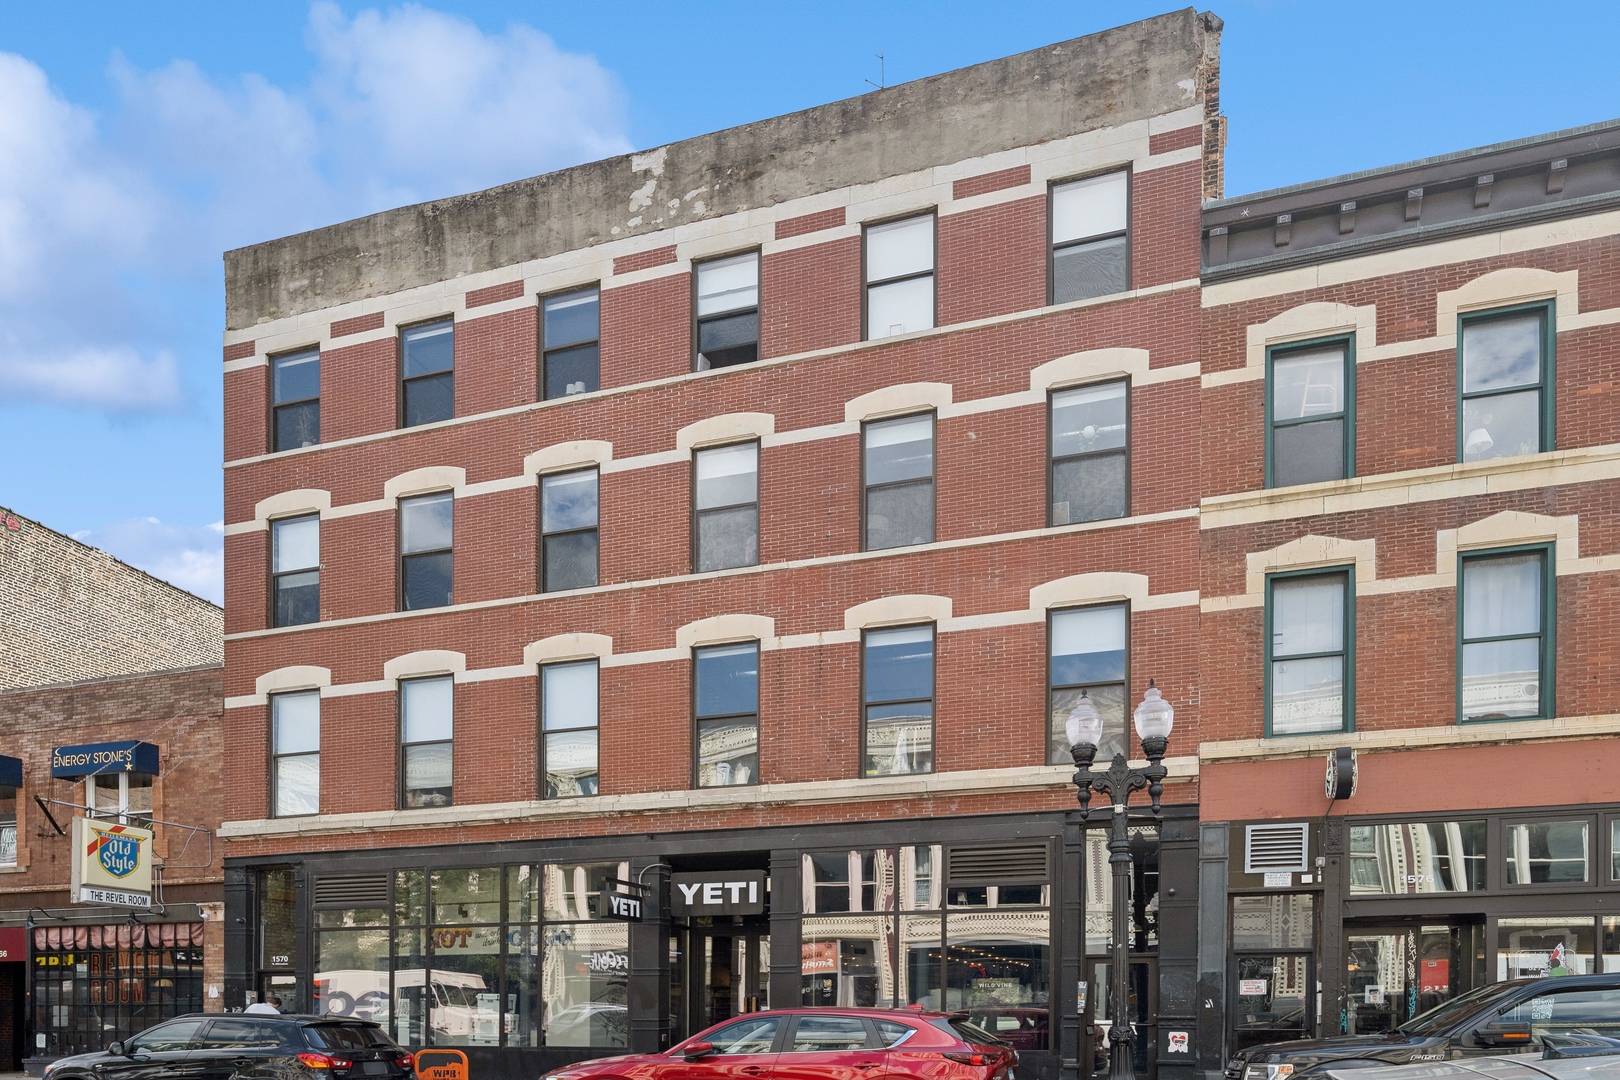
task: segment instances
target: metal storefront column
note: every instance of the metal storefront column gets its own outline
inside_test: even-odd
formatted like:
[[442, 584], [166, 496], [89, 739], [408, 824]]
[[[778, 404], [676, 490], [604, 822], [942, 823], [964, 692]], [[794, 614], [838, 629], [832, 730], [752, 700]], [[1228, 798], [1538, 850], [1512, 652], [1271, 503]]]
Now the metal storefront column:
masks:
[[803, 999], [802, 954], [800, 938], [801, 892], [801, 852], [796, 849], [772, 849], [770, 860], [770, 921], [771, 937], [770, 952], [769, 1003], [773, 1009], [797, 1007]]
[[672, 930], [667, 908], [669, 866], [654, 855], [630, 859], [630, 878], [649, 887], [644, 895], [643, 922], [629, 924], [630, 973], [628, 983], [629, 1025], [628, 1048], [631, 1053], [656, 1053], [670, 1046], [670, 973], [668, 940]]

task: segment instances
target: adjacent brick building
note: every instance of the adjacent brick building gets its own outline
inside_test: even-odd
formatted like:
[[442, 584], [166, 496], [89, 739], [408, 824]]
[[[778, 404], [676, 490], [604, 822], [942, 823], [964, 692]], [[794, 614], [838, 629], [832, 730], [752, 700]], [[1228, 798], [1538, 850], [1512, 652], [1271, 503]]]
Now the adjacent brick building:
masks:
[[[0, 514], [0, 594], [5, 597], [6, 633], [0, 641], [0, 999], [0, 1069], [39, 1068], [49, 1059], [101, 1048], [168, 1016], [220, 1008], [223, 1000], [222, 853], [211, 835], [221, 819], [222, 612], [219, 608], [17, 514]], [[71, 819], [91, 812], [129, 824], [152, 822], [159, 866], [150, 909], [81, 902], [69, 893]], [[127, 749], [134, 743], [145, 748], [134, 768], [111, 770], [56, 761], [58, 747]]]
[[[1615, 354], [1605, 307], [1616, 182], [1605, 128], [1223, 201], [1217, 17], [1188, 10], [816, 109], [227, 253], [226, 400], [227, 1004], [285, 988], [305, 1007], [376, 1017], [403, 1043], [466, 1046], [482, 1071], [517, 1076], [622, 1046], [653, 1049], [736, 1012], [771, 1005], [924, 1003], [966, 1011], [1016, 1041], [1033, 1075], [1091, 1074], [1107, 1027], [1108, 877], [1098, 817], [1076, 811], [1063, 721], [1083, 696], [1105, 715], [1105, 753], [1136, 746], [1127, 717], [1152, 677], [1176, 708], [1163, 817], [1142, 819], [1131, 925], [1141, 1070], [1188, 1078], [1264, 1031], [1366, 1029], [1347, 955], [1417, 958], [1438, 916], [1389, 889], [1392, 814], [1467, 806], [1444, 762], [1583, 742], [1567, 797], [1521, 788], [1525, 807], [1613, 801], [1600, 764], [1616, 691], [1604, 680], [1613, 501], [1602, 497]], [[1431, 997], [1473, 986], [1492, 962], [1542, 947], [1526, 918], [1574, 895], [1590, 939], [1613, 845], [1601, 810], [1588, 811], [1582, 888], [1538, 889], [1570, 834], [1561, 809], [1478, 825], [1468, 809], [1451, 833], [1493, 837], [1465, 854], [1487, 896], [1444, 899], [1457, 955], [1419, 981]], [[1529, 655], [1579, 668], [1510, 701], [1525, 671], [1486, 664], [1458, 683], [1455, 583], [1489, 547], [1473, 656]], [[1332, 806], [1304, 789], [1341, 746], [1361, 751], [1361, 790]], [[630, 926], [603, 917], [600, 893], [648, 885], [652, 915]], [[1481, 385], [1457, 391], [1458, 338], [1483, 335], [1492, 359]], [[1558, 639], [1510, 604], [1556, 576]], [[717, 875], [760, 901], [702, 904], [694, 875]], [[1429, 745], [1422, 801], [1404, 795], [1411, 743]], [[1485, 710], [1518, 709], [1508, 724], [1458, 723], [1458, 694]], [[1505, 850], [1521, 836], [1543, 854], [1513, 848], [1528, 883], [1499, 889]]]

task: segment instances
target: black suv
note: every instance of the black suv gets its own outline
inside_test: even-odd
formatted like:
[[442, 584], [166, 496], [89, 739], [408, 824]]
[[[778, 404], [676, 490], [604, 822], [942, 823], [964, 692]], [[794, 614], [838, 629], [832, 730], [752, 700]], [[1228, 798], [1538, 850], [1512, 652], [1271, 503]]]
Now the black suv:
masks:
[[367, 1021], [310, 1016], [258, 1014], [212, 1014], [181, 1017], [161, 1023], [121, 1043], [113, 1042], [106, 1051], [63, 1058], [49, 1064], [43, 1075], [51, 1080], [232, 1080], [236, 1078], [273, 1078], [320, 1077], [332, 1080], [357, 1080], [362, 1077], [398, 1080], [412, 1076], [413, 1056], [391, 1040], [381, 1026]]
[[1224, 1080], [1289, 1080], [1334, 1069], [1430, 1062], [1540, 1050], [1540, 1037], [1549, 1034], [1620, 1036], [1620, 974], [1515, 979], [1479, 987], [1422, 1014], [1388, 1033], [1332, 1037], [1265, 1044], [1242, 1051], [1227, 1063]]

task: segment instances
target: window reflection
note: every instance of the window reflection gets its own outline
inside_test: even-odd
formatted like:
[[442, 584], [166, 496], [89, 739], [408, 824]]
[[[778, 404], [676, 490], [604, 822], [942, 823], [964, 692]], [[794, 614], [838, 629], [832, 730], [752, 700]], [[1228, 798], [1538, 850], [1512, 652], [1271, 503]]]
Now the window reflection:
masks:
[[1354, 825], [1350, 827], [1350, 889], [1352, 893], [1408, 894], [1482, 891], [1485, 887], [1486, 843], [1486, 822], [1476, 821]]

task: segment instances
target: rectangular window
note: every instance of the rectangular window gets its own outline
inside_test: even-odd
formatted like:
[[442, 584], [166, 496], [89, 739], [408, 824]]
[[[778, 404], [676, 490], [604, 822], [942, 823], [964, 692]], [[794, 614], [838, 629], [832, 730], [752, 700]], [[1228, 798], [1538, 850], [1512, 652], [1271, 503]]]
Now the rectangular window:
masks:
[[596, 286], [548, 298], [543, 301], [542, 336], [543, 368], [542, 378], [544, 397], [550, 399], [599, 390], [600, 373], [600, 293]]
[[402, 336], [402, 426], [409, 427], [451, 419], [454, 415], [453, 363], [454, 359], [454, 325], [452, 320], [447, 319], [405, 329]]
[[285, 817], [317, 814], [319, 810], [320, 776], [320, 693], [314, 690], [273, 695], [270, 699], [272, 727], [271, 817]]
[[702, 572], [759, 564], [759, 533], [758, 442], [749, 442], [699, 451], [694, 456], [694, 541], [696, 570]]
[[695, 687], [694, 691], [697, 756], [695, 770], [697, 787], [706, 787], [754, 784], [759, 781], [759, 649], [757, 641], [694, 649]]
[[400, 500], [400, 610], [415, 610], [452, 604], [453, 558], [453, 492], [444, 492]]
[[1353, 611], [1349, 570], [1332, 572], [1274, 576], [1268, 580], [1266, 687], [1269, 735], [1289, 735], [1350, 730], [1353, 717]]
[[1051, 190], [1051, 303], [1061, 303], [1117, 293], [1129, 289], [1129, 245], [1128, 241], [1129, 177], [1124, 170], [1053, 186]]
[[1549, 662], [1551, 587], [1547, 572], [1550, 548], [1487, 556], [1467, 556], [1461, 559], [1460, 712], [1463, 721], [1532, 718], [1552, 715], [1552, 693]]
[[934, 629], [933, 625], [867, 631], [863, 641], [864, 746], [863, 776], [899, 775], [933, 772], [934, 694]]
[[1049, 763], [1066, 764], [1072, 761], [1066, 726], [1069, 716], [1083, 695], [1088, 698], [1105, 722], [1096, 760], [1107, 763], [1117, 754], [1130, 754], [1125, 717], [1126, 651], [1128, 636], [1128, 609], [1123, 603], [1062, 610], [1051, 613], [1049, 636]]
[[933, 542], [935, 532], [934, 463], [934, 418], [931, 413], [865, 424], [863, 428], [864, 550], [871, 550]]
[[317, 348], [271, 358], [272, 386], [272, 450], [278, 452], [318, 444], [320, 440], [320, 354]]
[[1354, 368], [1349, 340], [1268, 351], [1267, 477], [1270, 488], [1348, 478], [1354, 474]]
[[759, 357], [759, 252], [751, 252], [696, 264], [696, 295], [697, 371], [753, 362]]
[[866, 316], [866, 339], [873, 340], [928, 329], [935, 325], [935, 216], [932, 213], [866, 228], [864, 253]]
[[1589, 824], [1584, 820], [1508, 824], [1504, 826], [1506, 845], [1506, 884], [1513, 885], [1584, 882], [1588, 880]]
[[1050, 524], [1063, 525], [1125, 516], [1129, 512], [1128, 453], [1128, 386], [1125, 380], [1056, 392], [1050, 398]]
[[598, 737], [599, 721], [599, 691], [598, 660], [547, 665], [542, 667], [542, 760], [544, 798], [560, 798], [597, 794], [599, 789]]
[[452, 676], [431, 677], [400, 682], [401, 804], [404, 808], [439, 807], [452, 805], [452, 761], [454, 697]]
[[595, 586], [598, 582], [598, 471], [594, 468], [544, 476], [542, 480], [542, 590], [547, 592]]
[[1460, 366], [1461, 422], [1459, 428], [1460, 457], [1467, 462], [1552, 450], [1551, 337], [1551, 305], [1533, 307], [1460, 319]]
[[0, 866], [11, 866], [17, 863], [17, 789], [7, 786], [0, 786]]
[[319, 592], [320, 566], [319, 535], [319, 514], [271, 521], [273, 626], [279, 627], [305, 624], [320, 621]]
[[[1593, 974], [1596, 944], [1593, 919], [1588, 916], [1499, 918], [1497, 940], [1498, 980]], [[1532, 1041], [1538, 1039], [1546, 1023], [1564, 1011], [1555, 1006], [1564, 993], [1554, 993], [1525, 1000], [1500, 1014], [1498, 1020], [1523, 1020], [1532, 1022]], [[1616, 1014], [1612, 1005], [1605, 1012], [1611, 1018]], [[1580, 991], [1575, 991], [1581, 997], [1587, 996]], [[1610, 1034], [1604, 1030], [1594, 1034]]]
[[1350, 825], [1350, 890], [1352, 894], [1418, 894], [1484, 891], [1486, 884], [1486, 845], [1487, 823], [1483, 820]]

